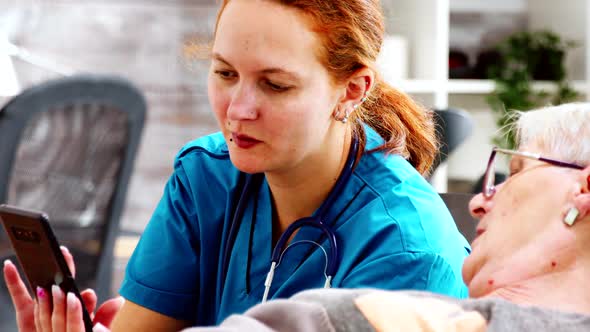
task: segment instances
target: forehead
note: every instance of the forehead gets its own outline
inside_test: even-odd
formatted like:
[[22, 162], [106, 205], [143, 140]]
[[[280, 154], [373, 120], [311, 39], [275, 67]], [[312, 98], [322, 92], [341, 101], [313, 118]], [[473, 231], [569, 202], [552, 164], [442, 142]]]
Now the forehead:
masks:
[[276, 67], [284, 67], [288, 70], [299, 71], [304, 70], [311, 65], [319, 65], [315, 51], [319, 44], [315, 34], [311, 30], [304, 14], [295, 9], [284, 6], [270, 1], [258, 0], [232, 0], [227, 5], [220, 19], [212, 51], [219, 54], [233, 65]]

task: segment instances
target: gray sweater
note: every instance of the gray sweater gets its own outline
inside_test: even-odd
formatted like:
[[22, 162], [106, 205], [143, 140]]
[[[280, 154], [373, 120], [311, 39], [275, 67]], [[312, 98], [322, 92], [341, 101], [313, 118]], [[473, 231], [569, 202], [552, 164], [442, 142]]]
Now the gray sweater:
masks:
[[558, 331], [567, 332], [590, 331], [590, 316], [545, 309], [537, 307], [517, 305], [500, 299], [473, 299], [459, 300], [424, 292], [390, 292], [371, 290], [330, 289], [305, 291], [289, 299], [272, 301], [255, 306], [242, 315], [231, 315], [219, 327], [191, 328], [185, 332], [217, 332], [244, 331], [253, 332], [290, 331], [297, 332], [364, 331], [386, 330], [391, 331], [491, 331], [495, 332], [512, 331]]

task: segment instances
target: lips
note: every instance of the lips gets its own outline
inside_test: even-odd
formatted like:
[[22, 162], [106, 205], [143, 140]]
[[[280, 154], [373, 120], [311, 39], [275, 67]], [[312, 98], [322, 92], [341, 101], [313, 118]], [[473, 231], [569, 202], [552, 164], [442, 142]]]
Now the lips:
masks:
[[233, 133], [232, 134], [232, 141], [240, 148], [244, 149], [248, 149], [253, 147], [260, 143], [261, 143], [261, 141], [251, 137], [243, 134]]

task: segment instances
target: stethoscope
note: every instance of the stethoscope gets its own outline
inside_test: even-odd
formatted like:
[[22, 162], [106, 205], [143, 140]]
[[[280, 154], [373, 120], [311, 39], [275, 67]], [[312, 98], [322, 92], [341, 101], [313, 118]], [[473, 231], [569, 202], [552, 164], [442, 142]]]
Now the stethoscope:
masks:
[[[262, 302], [266, 302], [270, 289], [274, 275], [275, 270], [279, 265], [284, 252], [292, 246], [301, 243], [311, 243], [320, 247], [324, 252], [326, 259], [325, 278], [324, 288], [330, 288], [332, 279], [339, 265], [339, 254], [337, 244], [336, 235], [333, 229], [325, 223], [327, 215], [329, 209], [344, 190], [345, 187], [353, 172], [359, 145], [358, 139], [353, 136], [348, 156], [343, 169], [334, 187], [315, 214], [295, 221], [282, 233], [273, 249], [271, 259], [271, 266], [264, 284], [265, 288], [262, 300]], [[262, 174], [248, 174], [241, 192], [238, 201], [232, 220], [227, 241], [225, 245], [222, 266], [222, 276], [226, 277], [229, 266], [229, 262], [240, 224], [247, 206], [248, 198], [251, 193], [256, 192], [262, 182]], [[285, 249], [286, 244], [290, 238], [296, 231], [305, 226], [309, 226], [319, 229], [326, 237], [330, 245], [329, 255], [322, 246], [312, 241], [304, 240], [291, 244]]]

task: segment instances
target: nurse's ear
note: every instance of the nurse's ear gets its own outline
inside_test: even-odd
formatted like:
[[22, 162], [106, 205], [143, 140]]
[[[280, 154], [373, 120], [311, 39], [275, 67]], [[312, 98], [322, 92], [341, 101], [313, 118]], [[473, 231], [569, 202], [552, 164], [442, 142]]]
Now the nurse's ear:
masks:
[[[574, 200], [574, 207], [577, 211], [577, 216], [571, 221], [580, 221], [590, 216], [590, 165], [583, 170], [581, 175], [579, 179], [579, 189], [576, 193]], [[575, 212], [568, 212], [568, 214], [573, 213]], [[573, 216], [569, 217], [573, 219]]]
[[375, 74], [369, 67], [365, 67], [358, 70], [348, 78], [343, 87], [344, 88], [343, 95], [339, 102], [339, 107], [346, 110], [353, 111], [357, 109], [370, 95], [370, 92], [374, 86]]

